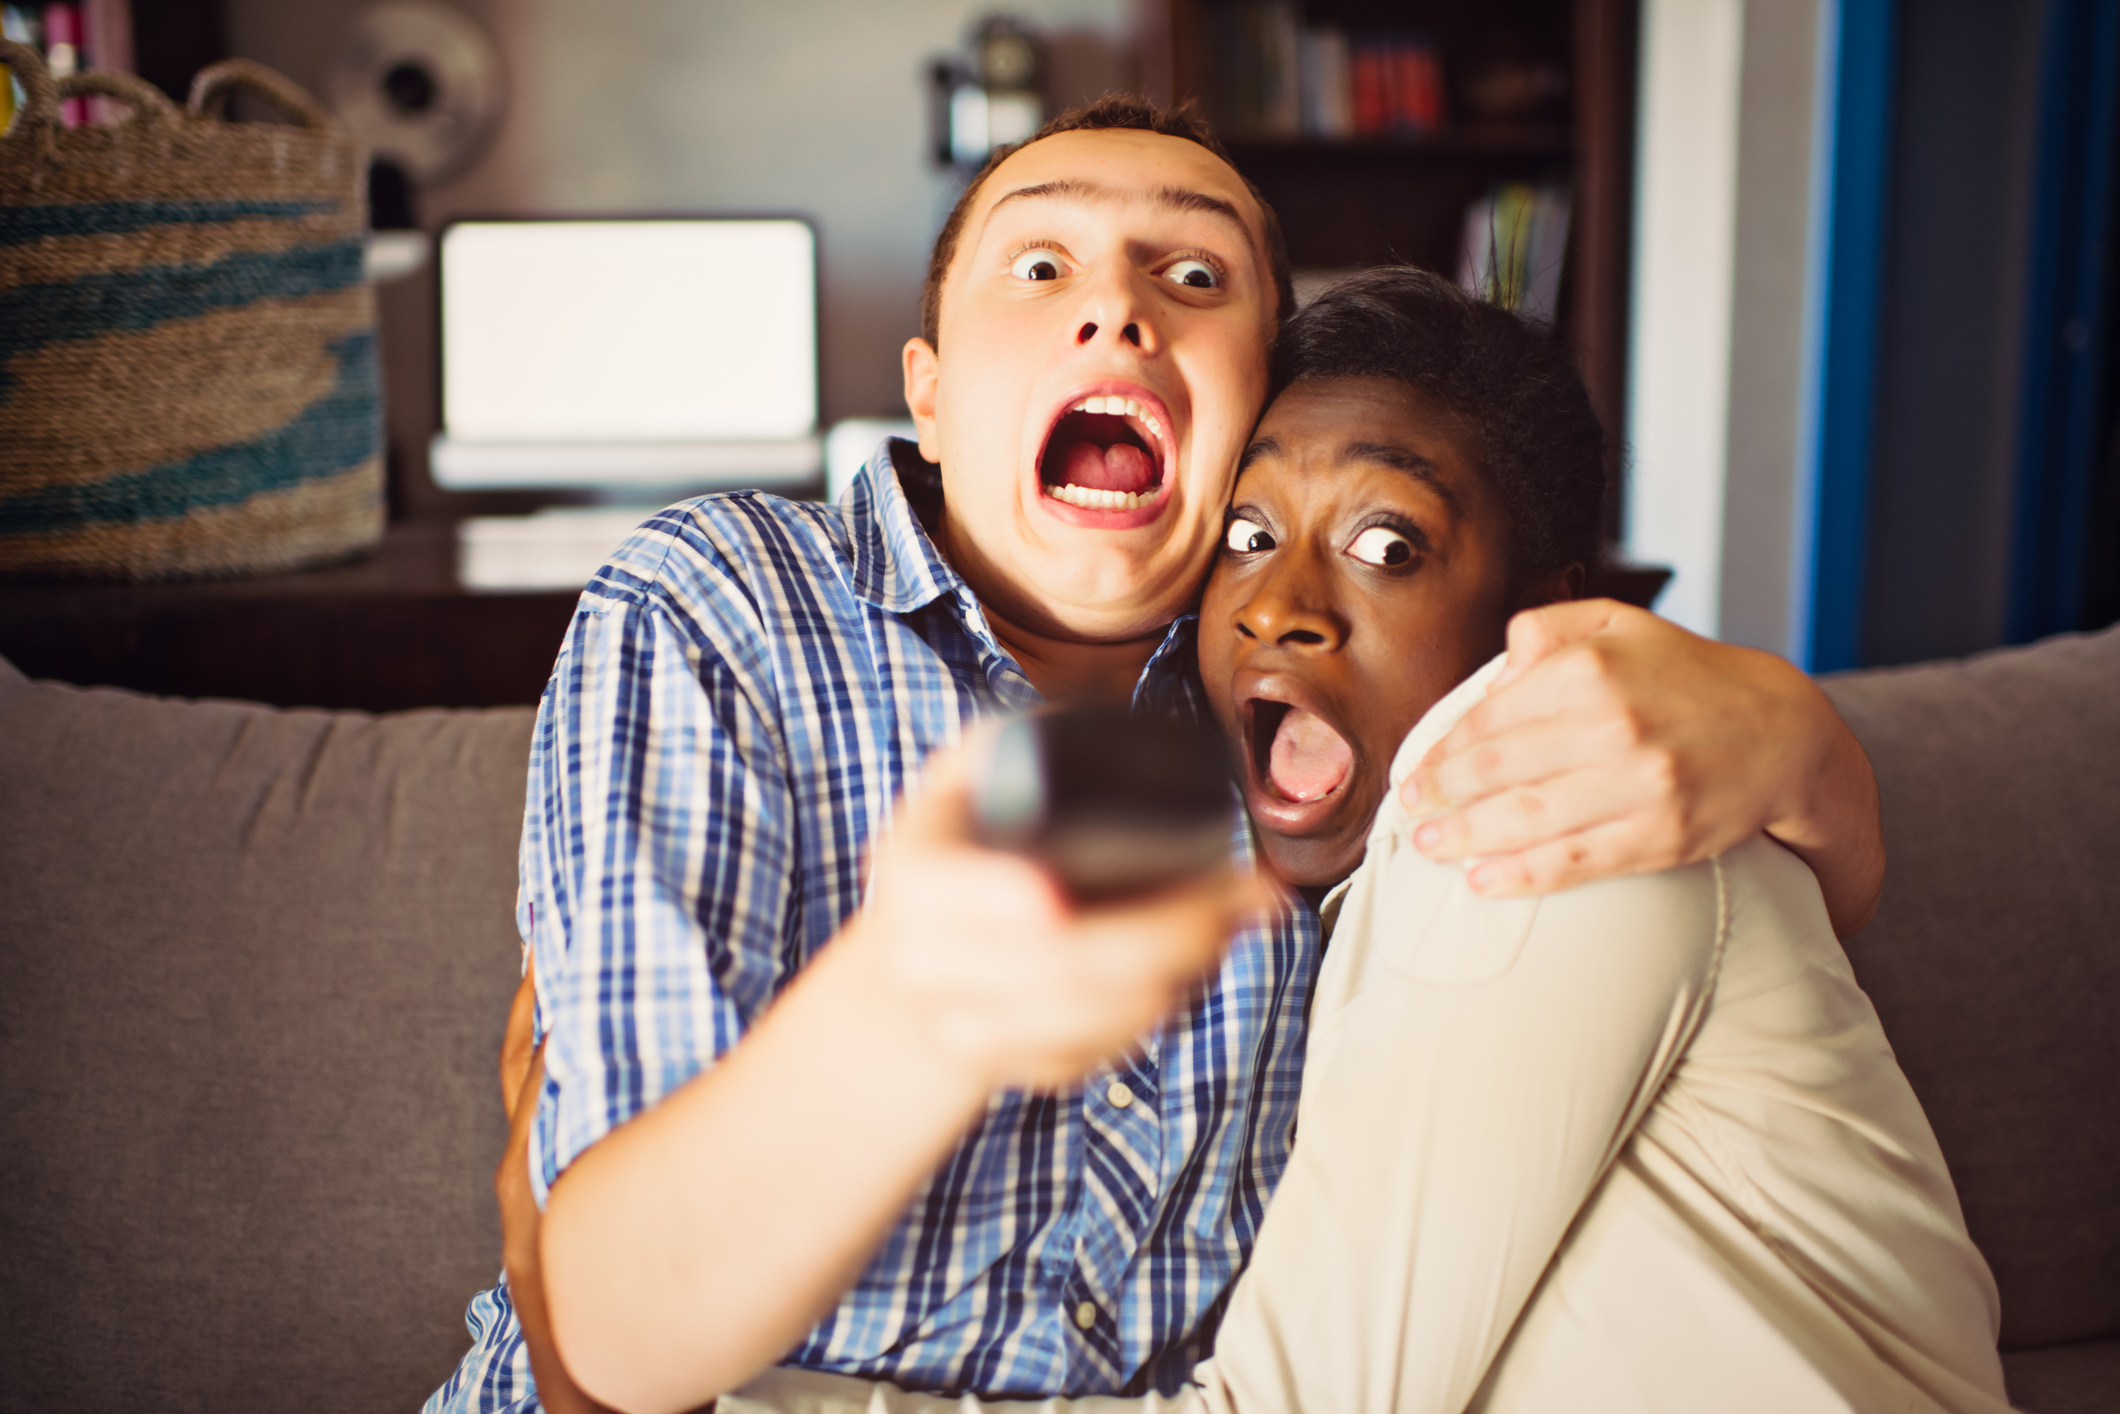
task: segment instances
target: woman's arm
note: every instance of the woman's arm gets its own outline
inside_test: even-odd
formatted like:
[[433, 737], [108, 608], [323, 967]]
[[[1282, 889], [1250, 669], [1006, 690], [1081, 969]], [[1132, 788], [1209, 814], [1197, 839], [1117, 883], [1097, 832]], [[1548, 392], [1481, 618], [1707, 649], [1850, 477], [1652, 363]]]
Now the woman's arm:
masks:
[[1597, 884], [1543, 899], [1499, 900], [1476, 897], [1455, 866], [1435, 865], [1400, 839], [1375, 839], [1327, 951], [1293, 1157], [1201, 1377], [1210, 1406], [1243, 1414], [1275, 1410], [1460, 1411], [1475, 1393], [1570, 1228], [1683, 1054], [1711, 995], [1724, 929], [1717, 864]]
[[1480, 891], [1497, 895], [1551, 892], [1593, 879], [1652, 872], [1713, 857], [1763, 829], [1798, 854], [1817, 875], [1837, 934], [1846, 938], [1869, 922], [1882, 892], [1885, 861], [1876, 784], [1865, 754], [1822, 692], [1804, 673], [1775, 655], [1699, 637], [1644, 611], [1601, 599], [1558, 604], [1516, 615], [1509, 627], [1509, 668], [1491, 696], [1463, 719], [1409, 779], [1406, 807], [1430, 818], [1417, 843], [1434, 860], [1480, 860], [1471, 877]]

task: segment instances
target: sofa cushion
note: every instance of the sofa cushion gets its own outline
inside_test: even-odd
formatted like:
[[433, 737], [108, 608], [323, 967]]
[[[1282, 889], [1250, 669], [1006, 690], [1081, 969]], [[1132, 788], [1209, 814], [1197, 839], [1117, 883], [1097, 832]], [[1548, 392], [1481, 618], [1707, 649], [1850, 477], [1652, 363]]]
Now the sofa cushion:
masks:
[[464, 1304], [499, 1268], [491, 1173], [505, 1138], [494, 1062], [520, 955], [512, 914], [530, 711], [418, 712], [388, 717], [169, 700], [23, 681], [0, 661], [0, 1250], [0, 1409], [49, 1411], [154, 1408], [356, 1410], [415, 1409], [466, 1347]]
[[2120, 863], [2120, 629], [1952, 662], [1837, 677], [1824, 685], [1873, 759], [1882, 794], [1889, 865], [1885, 897], [1875, 920], [1847, 949], [1949, 1158], [1971, 1232], [1994, 1269], [2002, 1294], [2004, 1348], [2040, 1346], [2120, 1333]]
[[2025, 1414], [2111, 1414], [2120, 1399], [2120, 1340], [2109, 1340], [2006, 1353], [2004, 1359], [2006, 1382], [2012, 1405]]

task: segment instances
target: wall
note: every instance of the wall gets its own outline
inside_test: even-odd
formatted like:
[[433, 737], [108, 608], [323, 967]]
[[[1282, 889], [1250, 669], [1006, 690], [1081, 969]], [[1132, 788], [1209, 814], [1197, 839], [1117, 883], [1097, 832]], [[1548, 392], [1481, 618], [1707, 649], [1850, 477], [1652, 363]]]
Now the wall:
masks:
[[1718, 634], [1730, 640], [1800, 659], [1803, 549], [1807, 537], [1816, 365], [1824, 211], [1822, 143], [1828, 139], [1830, 94], [1821, 29], [1832, 21], [1830, 0], [1747, 0], [1744, 17], [1727, 425], [1725, 511], [1721, 532]]
[[[918, 330], [918, 293], [929, 244], [956, 193], [954, 180], [926, 164], [925, 59], [958, 47], [971, 21], [999, 7], [1023, 16], [1054, 40], [1054, 91], [1065, 100], [1131, 84], [1129, 0], [890, 0], [595, 0], [461, 0], [461, 8], [484, 21], [503, 49], [515, 93], [507, 120], [487, 158], [460, 178], [426, 195], [421, 218], [429, 228], [454, 215], [773, 211], [810, 215], [821, 229], [824, 338], [822, 398], [825, 418], [902, 413], [898, 347]], [[320, 90], [336, 44], [359, 5], [356, 0], [228, 0], [230, 46]], [[426, 437], [434, 425], [431, 281], [415, 277], [384, 292], [384, 347], [393, 439], [423, 465]]]
[[1642, 20], [1627, 430], [1632, 457], [1627, 490], [1627, 552], [1636, 562], [1672, 566], [1675, 576], [1659, 602], [1659, 612], [1700, 633], [1715, 634], [1720, 613], [1738, 154], [1740, 76], [1745, 6], [1742, 0], [1644, 0]]
[[[1695, 630], [1812, 661], [1809, 614], [1817, 562], [1824, 315], [1836, 146], [1835, 43], [1843, 17], [1840, 0], [1646, 0], [1630, 409], [1629, 553], [1638, 561], [1673, 565], [1678, 574], [1658, 608]], [[1869, 397], [1867, 544], [1861, 557], [1859, 661], [1876, 665], [1963, 654], [2004, 641], [2041, 36], [2048, 4], [2000, 0], [1902, 0], [1897, 9], [1885, 222], [1878, 277], [1862, 276], [1854, 297], [1876, 300], [1875, 382]]]
[[1896, 136], [1880, 336], [1864, 654], [1868, 663], [1895, 663], [1963, 653], [2002, 643], [2007, 595], [2031, 173], [2044, 5], [1981, 0], [1923, 0], [1902, 5]]

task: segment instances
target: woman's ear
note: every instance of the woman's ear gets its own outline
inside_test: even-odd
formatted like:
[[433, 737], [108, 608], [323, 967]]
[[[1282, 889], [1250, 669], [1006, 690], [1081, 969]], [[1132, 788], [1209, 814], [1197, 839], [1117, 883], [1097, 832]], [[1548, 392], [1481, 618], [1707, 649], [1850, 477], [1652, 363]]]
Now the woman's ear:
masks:
[[1587, 579], [1587, 568], [1580, 563], [1572, 563], [1562, 568], [1552, 571], [1527, 585], [1519, 597], [1516, 607], [1517, 611], [1539, 608], [1549, 604], [1582, 598]]

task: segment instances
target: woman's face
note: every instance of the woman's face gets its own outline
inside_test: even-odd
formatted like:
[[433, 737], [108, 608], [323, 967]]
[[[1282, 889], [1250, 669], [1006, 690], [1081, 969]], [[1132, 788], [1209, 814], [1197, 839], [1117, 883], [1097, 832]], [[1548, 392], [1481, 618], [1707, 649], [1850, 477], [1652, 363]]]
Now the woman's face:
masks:
[[1394, 379], [1349, 378], [1297, 383], [1272, 403], [1246, 453], [1201, 611], [1198, 658], [1212, 707], [1229, 742], [1266, 858], [1291, 883], [1321, 887], [1343, 878], [1358, 864], [1398, 746], [1428, 708], [1502, 648], [1510, 609], [1507, 517], [1451, 418], [1422, 395]]

